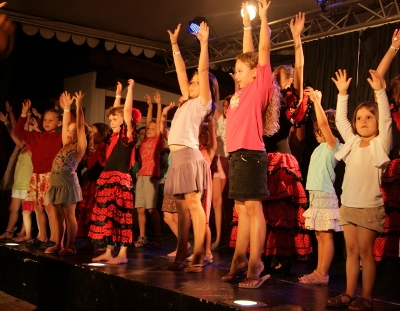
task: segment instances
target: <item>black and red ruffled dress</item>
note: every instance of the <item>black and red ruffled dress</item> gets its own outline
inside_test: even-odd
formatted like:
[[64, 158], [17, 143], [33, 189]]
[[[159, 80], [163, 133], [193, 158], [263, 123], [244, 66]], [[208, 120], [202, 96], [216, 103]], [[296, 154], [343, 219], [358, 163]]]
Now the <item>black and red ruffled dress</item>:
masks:
[[77, 221], [78, 227], [77, 234], [77, 238], [87, 239], [88, 235], [89, 229], [92, 212], [96, 202], [96, 183], [100, 175], [104, 168], [106, 157], [106, 146], [107, 146], [105, 142], [100, 142], [97, 147], [95, 151], [90, 154], [80, 162], [87, 168], [87, 180], [81, 188], [82, 190], [82, 200], [77, 205]]
[[[268, 175], [267, 184], [270, 195], [263, 203], [263, 208], [267, 229], [266, 240], [264, 250], [265, 255], [270, 256], [274, 255], [288, 257], [294, 255], [304, 256], [312, 252], [311, 241], [304, 224], [305, 220], [302, 215], [308, 202], [305, 190], [302, 181], [302, 176], [298, 162], [291, 152], [288, 143], [288, 138], [290, 129], [293, 125], [300, 126], [306, 119], [309, 111], [308, 98], [305, 94], [302, 102], [298, 104], [298, 98], [293, 91], [293, 85], [292, 87], [281, 91], [283, 99], [280, 114], [280, 128], [278, 132], [270, 137], [263, 136], [268, 155]], [[237, 226], [233, 226], [231, 236], [230, 247], [235, 247], [237, 234]], [[234, 210], [233, 223], [238, 221], [236, 212]]]
[[373, 252], [375, 261], [380, 261], [385, 258], [399, 258], [400, 220], [400, 112], [395, 105], [391, 104], [393, 143], [393, 147], [389, 155], [391, 160], [382, 176], [381, 189], [382, 195], [384, 202], [386, 217], [385, 221], [384, 232], [378, 235], [375, 241]]
[[107, 146], [105, 166], [97, 181], [97, 186], [96, 201], [91, 218], [89, 234], [89, 238], [93, 241], [106, 243], [107, 245], [124, 246], [128, 246], [132, 244], [133, 240], [133, 219], [134, 201], [132, 189], [133, 185], [131, 176], [129, 172], [134, 163], [134, 158], [136, 138], [134, 133], [129, 140], [124, 133], [125, 130], [123, 126], [119, 134], [113, 133], [110, 139], [110, 144]]

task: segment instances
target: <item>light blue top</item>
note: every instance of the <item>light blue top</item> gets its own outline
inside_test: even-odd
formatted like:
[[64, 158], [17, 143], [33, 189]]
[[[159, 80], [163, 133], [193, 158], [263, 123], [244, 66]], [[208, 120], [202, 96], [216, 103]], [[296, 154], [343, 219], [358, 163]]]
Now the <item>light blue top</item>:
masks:
[[322, 191], [330, 193], [335, 193], [335, 190], [333, 184], [335, 180], [335, 173], [334, 169], [338, 162], [334, 155], [342, 146], [338, 139], [336, 139], [336, 146], [330, 151], [326, 142], [322, 143], [316, 148], [312, 154], [310, 161], [307, 178], [306, 189], [309, 190], [315, 190]]

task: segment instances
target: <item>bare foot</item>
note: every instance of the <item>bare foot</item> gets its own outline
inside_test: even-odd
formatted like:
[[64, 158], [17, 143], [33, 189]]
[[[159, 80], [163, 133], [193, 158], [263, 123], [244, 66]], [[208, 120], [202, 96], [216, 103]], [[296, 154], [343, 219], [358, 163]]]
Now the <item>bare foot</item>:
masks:
[[176, 250], [172, 252], [168, 254], [167, 253], [167, 257], [171, 257], [172, 258], [176, 257], [177, 250], [176, 252]]
[[25, 236], [21, 237], [23, 236], [19, 236], [15, 238], [12, 239], [16, 242], [23, 242], [31, 240], [31, 236], [27, 237], [28, 236]]
[[107, 263], [112, 265], [116, 265], [126, 263], [128, 262], [128, 258], [123, 256], [117, 256], [117, 257], [110, 259]]
[[113, 259], [112, 254], [109, 252], [107, 252], [99, 256], [92, 259], [93, 262], [104, 261], [109, 261]]
[[12, 237], [12, 232], [8, 231], [7, 230], [4, 234], [0, 235], [0, 239], [11, 239]]
[[230, 269], [230, 273], [234, 274], [238, 274], [241, 271], [247, 270], [248, 268], [248, 260], [241, 262], [235, 265], [236, 264], [232, 261], [231, 267]]

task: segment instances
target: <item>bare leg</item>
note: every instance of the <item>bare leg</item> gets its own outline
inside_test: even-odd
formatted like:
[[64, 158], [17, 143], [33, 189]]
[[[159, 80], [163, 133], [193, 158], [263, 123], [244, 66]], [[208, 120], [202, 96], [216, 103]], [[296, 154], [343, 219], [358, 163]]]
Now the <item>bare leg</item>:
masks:
[[347, 255], [346, 262], [346, 292], [350, 297], [354, 297], [358, 281], [359, 271], [359, 261], [360, 255], [358, 245], [357, 230], [357, 226], [351, 224], [343, 226], [346, 248]]
[[359, 251], [362, 263], [362, 291], [361, 296], [367, 299], [371, 299], [372, 291], [376, 275], [376, 266], [375, 262], [373, 258], [373, 247], [377, 232], [361, 227], [357, 227], [357, 234]]
[[209, 226], [207, 223], [206, 227], [206, 231], [205, 240], [204, 245], [205, 243], [205, 258], [209, 259], [207, 260], [211, 260], [213, 259], [213, 255], [211, 251], [211, 231]]
[[113, 259], [113, 258], [112, 254], [114, 250], [114, 246], [110, 245], [107, 245], [107, 247], [106, 252], [99, 256], [92, 259], [93, 262], [104, 261], [109, 261]]
[[27, 210], [23, 210], [22, 213], [23, 221], [23, 225], [25, 229], [25, 235], [23, 236], [20, 234], [17, 238], [13, 239], [17, 242], [20, 242], [27, 241], [31, 239], [31, 229], [32, 225], [31, 216], [31, 211]]
[[127, 253], [127, 246], [121, 246], [120, 249], [118, 256], [107, 261], [109, 262], [106, 263], [110, 264], [115, 265], [126, 263], [128, 262]]
[[213, 243], [214, 247], [218, 246], [220, 244], [222, 231], [222, 200], [221, 179], [218, 177], [214, 177], [212, 181], [212, 205], [214, 212], [215, 219], [216, 237], [214, 242]]
[[63, 242], [62, 240], [64, 228], [64, 220], [65, 220], [62, 206], [60, 205], [50, 205], [52, 206], [52, 210], [51, 214], [55, 219], [51, 222], [53, 223], [53, 227], [51, 228], [52, 232], [52, 237], [54, 238], [51, 240], [55, 242], [55, 246], [62, 246]]
[[161, 225], [160, 216], [156, 208], [153, 208], [149, 209], [150, 216], [151, 216], [154, 229], [155, 233], [154, 231], [156, 237], [161, 237]]
[[[176, 237], [178, 237], [178, 213], [174, 213], [164, 212], [164, 220], [167, 224]], [[175, 257], [177, 252], [176, 248], [174, 251], [166, 255], [169, 257]], [[191, 246], [189, 242], [188, 241], [187, 248], [190, 248]]]
[[185, 200], [187, 204], [190, 214], [192, 220], [194, 235], [194, 241], [193, 254], [192, 265], [199, 264], [203, 264], [204, 254], [205, 256], [204, 244], [206, 232], [206, 216], [203, 208], [201, 204], [201, 192], [194, 192], [185, 194]]
[[317, 252], [318, 258], [316, 271], [319, 271], [321, 268], [322, 257], [323, 257], [322, 253], [323, 249], [321, 237], [321, 232], [319, 231], [315, 231], [315, 234], [317, 242], [317, 248], [318, 246]]
[[176, 198], [176, 202], [178, 214], [178, 238], [177, 251], [175, 259], [175, 262], [182, 262], [189, 256], [187, 247], [188, 241], [189, 231], [190, 233], [191, 222], [190, 213], [185, 200], [177, 199]]
[[50, 234], [50, 239], [51, 241], [55, 241], [56, 237], [54, 235], [54, 229], [56, 225], [57, 227], [56, 221], [57, 223], [55, 212], [56, 214], [55, 207], [51, 204], [49, 204], [45, 206], [45, 210], [47, 214], [49, 220]]
[[139, 231], [139, 235], [144, 237], [146, 234], [145, 235], [146, 219], [146, 209], [143, 207], [138, 207], [137, 209], [138, 213]]
[[34, 207], [36, 215], [37, 223], [39, 232], [38, 230], [37, 240], [38, 239], [44, 242], [47, 241], [47, 217], [45, 213], [44, 208], [43, 206], [35, 203]]
[[5, 233], [1, 235], [0, 234], [0, 239], [11, 239], [13, 235], [15, 226], [18, 220], [19, 215], [18, 214], [19, 209], [23, 200], [21, 199], [15, 198], [11, 198], [11, 201], [9, 207], [9, 218], [7, 228]]
[[67, 231], [66, 229], [67, 235], [67, 240], [66, 247], [73, 248], [74, 246], [76, 236], [77, 228], [77, 221], [75, 216], [75, 212], [76, 204], [72, 204], [68, 205], [67, 204], [63, 204], [63, 210], [66, 223]]
[[[320, 233], [321, 245], [321, 261], [318, 261], [317, 272], [321, 274], [323, 276], [327, 276], [329, 271], [330, 266], [332, 262], [334, 254], [334, 248], [333, 233], [331, 232], [321, 231]], [[318, 257], [319, 255], [320, 251], [318, 249]], [[317, 246], [320, 247], [320, 245]]]

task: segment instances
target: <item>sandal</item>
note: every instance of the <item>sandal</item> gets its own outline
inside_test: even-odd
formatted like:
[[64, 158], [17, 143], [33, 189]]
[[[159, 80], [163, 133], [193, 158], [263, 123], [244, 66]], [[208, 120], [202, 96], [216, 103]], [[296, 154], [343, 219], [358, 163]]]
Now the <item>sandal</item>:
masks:
[[[13, 238], [14, 234], [15, 230], [16, 232], [17, 227], [14, 227], [14, 229], [10, 231], [11, 230], [5, 230], [4, 237], [0, 239], [1, 240], [9, 240]], [[8, 234], [11, 237], [7, 237]]]
[[76, 253], [76, 248], [74, 247], [67, 247], [58, 252], [59, 255], [62, 256], [66, 256], [75, 255]]
[[[270, 278], [270, 274], [266, 274], [266, 275], [258, 277], [246, 277], [243, 282], [239, 283], [239, 288], [254, 289], [256, 289], [260, 287], [264, 282]], [[258, 282], [254, 285], [246, 286], [245, 284], [249, 282], [250, 281], [254, 281], [254, 280]]]
[[174, 262], [166, 268], [168, 269], [166, 270], [177, 271], [184, 270], [187, 266], [182, 262], [180, 261], [176, 261]]
[[195, 265], [191, 265], [185, 268], [184, 267], [184, 272], [193, 273], [198, 273], [203, 271], [203, 268], [204, 264], [193, 264]]
[[55, 254], [60, 252], [61, 250], [62, 252], [62, 247], [59, 245], [56, 245], [49, 247], [43, 252], [46, 254]]
[[26, 242], [26, 247], [29, 248], [39, 248], [42, 243], [44, 243], [44, 242], [36, 238], [32, 240]]
[[325, 286], [328, 285], [329, 281], [329, 276], [323, 276], [315, 270], [310, 274], [307, 274], [302, 277], [299, 278], [299, 282], [303, 284], [310, 285], [321, 285]]
[[230, 273], [230, 272], [226, 275], [221, 278], [221, 281], [224, 282], [237, 282], [241, 280], [246, 277], [247, 273], [247, 270], [241, 270], [235, 273]]
[[[350, 297], [347, 293], [343, 293], [339, 295], [331, 298], [327, 300], [327, 301], [325, 304], [326, 307], [336, 307], [349, 306], [352, 302], [356, 300], [356, 298], [354, 297]], [[350, 300], [347, 302], [343, 302], [342, 297], [343, 297]]]
[[348, 310], [359, 311], [373, 311], [374, 309], [373, 307], [372, 300], [361, 297], [358, 297], [349, 305]]
[[146, 245], [148, 241], [148, 240], [146, 236], [139, 236], [138, 240], [134, 243], [134, 246], [137, 247], [142, 247]]

